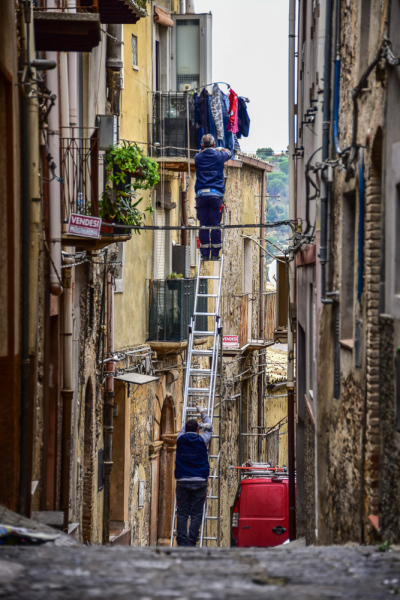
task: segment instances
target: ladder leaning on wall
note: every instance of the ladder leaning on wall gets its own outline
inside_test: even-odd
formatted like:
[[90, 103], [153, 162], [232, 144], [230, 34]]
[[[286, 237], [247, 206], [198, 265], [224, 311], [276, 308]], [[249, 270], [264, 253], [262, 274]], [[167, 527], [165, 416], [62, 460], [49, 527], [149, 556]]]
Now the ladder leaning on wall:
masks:
[[[208, 275], [202, 274], [204, 262], [200, 257], [198, 267], [194, 303], [194, 314], [190, 323], [187, 353], [186, 370], [182, 416], [182, 426], [191, 416], [195, 417], [197, 413], [197, 404], [204, 406], [213, 426], [213, 434], [208, 449], [210, 468], [209, 484], [203, 514], [200, 537], [200, 547], [214, 545], [219, 546], [220, 538], [220, 421], [221, 413], [220, 406], [222, 373], [217, 370], [222, 367], [222, 327], [220, 315], [221, 295], [224, 260], [225, 230], [224, 231], [222, 249], [220, 260], [210, 264], [218, 265], [215, 270], [219, 270], [218, 274]], [[170, 543], [172, 548], [176, 529], [176, 495], [175, 495]], [[207, 338], [211, 340], [211, 346], [206, 349], [196, 349], [196, 341], [200, 338]], [[199, 368], [196, 362], [198, 358], [209, 358], [209, 368]], [[199, 329], [197, 317], [206, 318], [208, 325], [206, 330]], [[206, 301], [207, 311], [203, 312], [199, 310], [199, 301]], [[203, 282], [207, 282], [206, 293], [202, 293], [201, 287]], [[214, 284], [211, 294], [209, 287], [210, 281]], [[217, 394], [217, 381], [219, 377], [219, 388]]]

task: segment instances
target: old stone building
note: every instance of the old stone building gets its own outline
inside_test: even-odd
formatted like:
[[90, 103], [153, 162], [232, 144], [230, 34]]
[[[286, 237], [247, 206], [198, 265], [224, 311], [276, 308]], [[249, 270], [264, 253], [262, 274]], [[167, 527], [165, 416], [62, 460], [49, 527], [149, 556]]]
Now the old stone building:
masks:
[[398, 540], [400, 535], [397, 473], [399, 437], [396, 415], [396, 351], [397, 341], [395, 227], [397, 210], [396, 173], [398, 169], [396, 146], [400, 133], [394, 107], [398, 101], [398, 35], [399, 15], [395, 2], [339, 2], [300, 2], [299, 9], [297, 127], [296, 170], [297, 216], [302, 219], [302, 234], [296, 257], [297, 275], [297, 400], [299, 424], [297, 431], [297, 455], [304, 454], [304, 463], [298, 471], [298, 529], [312, 542], [315, 536], [318, 543], [370, 542], [377, 539]]

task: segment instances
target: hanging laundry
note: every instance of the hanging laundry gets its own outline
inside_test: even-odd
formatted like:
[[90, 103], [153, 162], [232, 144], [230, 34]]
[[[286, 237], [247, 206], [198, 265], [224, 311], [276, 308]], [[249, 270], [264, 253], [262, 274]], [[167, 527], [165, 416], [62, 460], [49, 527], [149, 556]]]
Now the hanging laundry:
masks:
[[217, 135], [218, 140], [224, 140], [224, 127], [222, 109], [221, 95], [221, 91], [218, 85], [214, 83], [212, 91], [211, 106], [211, 111], [214, 121], [216, 129]]
[[247, 103], [243, 97], [238, 97], [238, 132], [237, 136], [239, 140], [242, 136], [248, 138], [250, 125], [250, 120], [247, 109]]
[[235, 135], [238, 131], [238, 96], [231, 88], [229, 96], [229, 118], [228, 131], [230, 131]]
[[209, 116], [210, 112], [208, 106], [210, 96], [205, 88], [202, 91], [199, 96], [196, 104], [198, 113], [198, 117], [200, 126], [204, 129], [204, 133], [209, 133]]
[[241, 150], [237, 135], [235, 133], [234, 135], [234, 145], [235, 153], [237, 153], [241, 151]]
[[231, 151], [231, 152], [234, 157], [234, 138], [233, 133], [228, 130], [229, 118], [229, 99], [227, 95], [220, 90], [222, 109], [223, 120], [224, 132], [224, 138], [223, 143], [224, 147]]
[[197, 146], [198, 150], [201, 150], [201, 141], [204, 134], [204, 129], [201, 123], [199, 105], [199, 96], [196, 91], [194, 95], [194, 117], [196, 125], [197, 135]]
[[217, 133], [215, 124], [211, 108], [211, 95], [207, 92], [206, 91], [207, 96], [208, 112], [208, 120], [209, 124], [208, 131], [205, 131], [205, 133], [208, 133], [212, 135], [216, 141], [217, 137]]

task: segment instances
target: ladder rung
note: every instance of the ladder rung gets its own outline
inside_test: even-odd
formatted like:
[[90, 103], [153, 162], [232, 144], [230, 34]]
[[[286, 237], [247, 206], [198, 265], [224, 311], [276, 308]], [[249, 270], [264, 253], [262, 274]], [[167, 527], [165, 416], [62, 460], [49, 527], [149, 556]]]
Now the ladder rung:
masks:
[[210, 376], [211, 374], [211, 369], [192, 368], [190, 368], [190, 373], [194, 376]]
[[218, 316], [217, 313], [211, 312], [213, 313], [205, 312], [194, 312], [194, 316]]
[[221, 436], [218, 435], [212, 435], [212, 439], [217, 439]]
[[[205, 396], [209, 394], [210, 390], [209, 388], [190, 388], [189, 386], [188, 391], [188, 395], [195, 395], [193, 394], [199, 395], [197, 394]], [[197, 411], [197, 406], [196, 409]]]
[[211, 350], [193, 350], [192, 353], [192, 355], [199, 356], [211, 356], [213, 355], [213, 351]]
[[218, 297], [218, 294], [200, 294], [200, 292], [197, 296], [197, 297], [201, 297], [216, 298]]
[[199, 279], [220, 279], [220, 276], [201, 276], [200, 274]]
[[218, 520], [219, 517], [215, 516], [207, 516], [206, 519], [211, 520]]
[[203, 540], [217, 541], [217, 537], [203, 537]]
[[207, 496], [207, 499], [216, 500], [220, 499], [219, 498], [219, 496]]
[[206, 336], [210, 336], [215, 337], [215, 332], [207, 331], [193, 331], [194, 336], [195, 335]]
[[210, 455], [209, 458], [213, 458], [214, 459], [218, 458], [218, 455]]
[[210, 474], [209, 479], [216, 479], [220, 477], [217, 475], [211, 475]]

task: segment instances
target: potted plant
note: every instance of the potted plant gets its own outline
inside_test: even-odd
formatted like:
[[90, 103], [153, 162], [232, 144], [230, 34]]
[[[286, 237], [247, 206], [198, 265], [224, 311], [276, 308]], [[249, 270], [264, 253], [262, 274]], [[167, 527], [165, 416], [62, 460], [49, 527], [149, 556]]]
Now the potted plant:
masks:
[[165, 278], [167, 282], [168, 289], [173, 290], [179, 289], [180, 287], [178, 282], [183, 278], [183, 275], [172, 271], [172, 272], [166, 274]]
[[[106, 180], [105, 189], [100, 199], [99, 208], [99, 213], [104, 222], [116, 222], [122, 224], [140, 226], [144, 221], [144, 213], [138, 207], [143, 198], [137, 199], [136, 191], [152, 189], [159, 181], [158, 165], [155, 160], [144, 155], [143, 150], [134, 142], [123, 141], [119, 144], [114, 146], [106, 153], [105, 160]], [[150, 205], [144, 212], [154, 212], [150, 198]], [[107, 231], [107, 224], [102, 230]]]

